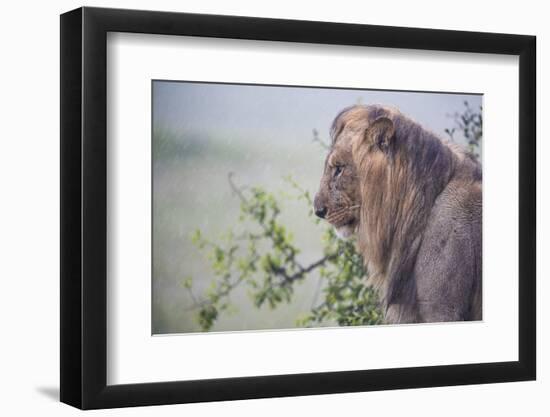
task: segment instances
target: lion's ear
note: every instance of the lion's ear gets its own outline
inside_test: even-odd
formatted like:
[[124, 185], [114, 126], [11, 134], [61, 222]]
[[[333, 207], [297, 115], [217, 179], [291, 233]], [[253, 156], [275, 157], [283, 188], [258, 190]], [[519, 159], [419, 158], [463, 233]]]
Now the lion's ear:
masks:
[[395, 134], [395, 130], [393, 122], [389, 118], [385, 117], [380, 117], [373, 122], [365, 131], [365, 136], [364, 140], [371, 145], [377, 146], [380, 150], [385, 151], [389, 148], [391, 141]]

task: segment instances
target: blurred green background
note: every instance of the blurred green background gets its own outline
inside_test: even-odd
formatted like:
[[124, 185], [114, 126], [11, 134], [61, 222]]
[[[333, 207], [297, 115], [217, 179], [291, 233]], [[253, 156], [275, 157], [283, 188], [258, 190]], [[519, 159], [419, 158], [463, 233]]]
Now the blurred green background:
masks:
[[[289, 175], [304, 189], [314, 195], [319, 184], [326, 152], [320, 144], [313, 141], [313, 130], [317, 129], [321, 140], [328, 141], [328, 131], [335, 116], [344, 108], [357, 103], [393, 105], [443, 138], [450, 138], [446, 131], [455, 125], [454, 117], [463, 111], [465, 102], [477, 110], [482, 104], [482, 95], [476, 95], [267, 86], [164, 81], [153, 81], [153, 223], [152, 334], [179, 333], [200, 331], [190, 292], [185, 289], [185, 280], [192, 276], [192, 293], [200, 295], [207, 291], [214, 277], [210, 265], [204, 254], [191, 241], [192, 233], [198, 229], [212, 240], [219, 239], [238, 221], [240, 203], [229, 187], [227, 173], [234, 172], [234, 181], [241, 185], [260, 186], [268, 190], [284, 192], [288, 186], [283, 177]], [[218, 318], [211, 331], [225, 331], [296, 328], [296, 318], [308, 312], [319, 295], [320, 277], [314, 273], [297, 285], [291, 302], [275, 309], [254, 307], [245, 288], [237, 288], [231, 295], [231, 301], [236, 308]], [[281, 221], [292, 231], [295, 243], [302, 251], [299, 256], [304, 265], [313, 262], [322, 255], [321, 228], [307, 219], [308, 208], [300, 201], [290, 199], [282, 201]], [[453, 140], [467, 144], [464, 137], [459, 130], [453, 134]]]

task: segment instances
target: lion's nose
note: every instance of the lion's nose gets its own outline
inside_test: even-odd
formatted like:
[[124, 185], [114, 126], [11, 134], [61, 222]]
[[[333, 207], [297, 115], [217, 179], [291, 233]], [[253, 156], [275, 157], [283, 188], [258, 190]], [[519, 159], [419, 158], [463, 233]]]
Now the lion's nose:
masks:
[[314, 212], [316, 216], [323, 219], [326, 217], [328, 209], [325, 203], [325, 200], [322, 193], [317, 193], [315, 196], [313, 203]]
[[324, 219], [327, 213], [327, 208], [323, 206], [324, 207], [316, 208], [315, 211], [315, 215], [319, 217], [320, 218]]

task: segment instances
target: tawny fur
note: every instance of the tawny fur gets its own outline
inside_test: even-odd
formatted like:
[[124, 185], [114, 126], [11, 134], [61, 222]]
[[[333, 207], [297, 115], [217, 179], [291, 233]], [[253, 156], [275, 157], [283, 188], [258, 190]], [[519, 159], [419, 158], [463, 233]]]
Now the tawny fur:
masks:
[[434, 322], [481, 319], [481, 216], [482, 212], [481, 167], [472, 155], [458, 146], [444, 141], [395, 109], [382, 106], [355, 106], [342, 111], [334, 121], [331, 133], [332, 146], [326, 161], [320, 189], [315, 199], [316, 212], [321, 205], [328, 210], [326, 219], [346, 235], [353, 229], [357, 236], [358, 248], [368, 269], [371, 282], [379, 291], [388, 323]]

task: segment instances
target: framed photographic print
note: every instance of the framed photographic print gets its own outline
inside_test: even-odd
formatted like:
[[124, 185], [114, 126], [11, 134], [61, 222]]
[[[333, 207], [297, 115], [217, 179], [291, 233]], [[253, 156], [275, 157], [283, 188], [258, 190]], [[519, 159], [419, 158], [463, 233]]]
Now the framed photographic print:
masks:
[[82, 8], [61, 15], [61, 401], [85, 409], [531, 380], [536, 376], [535, 235], [535, 37], [528, 36], [227, 16], [90, 8]]

